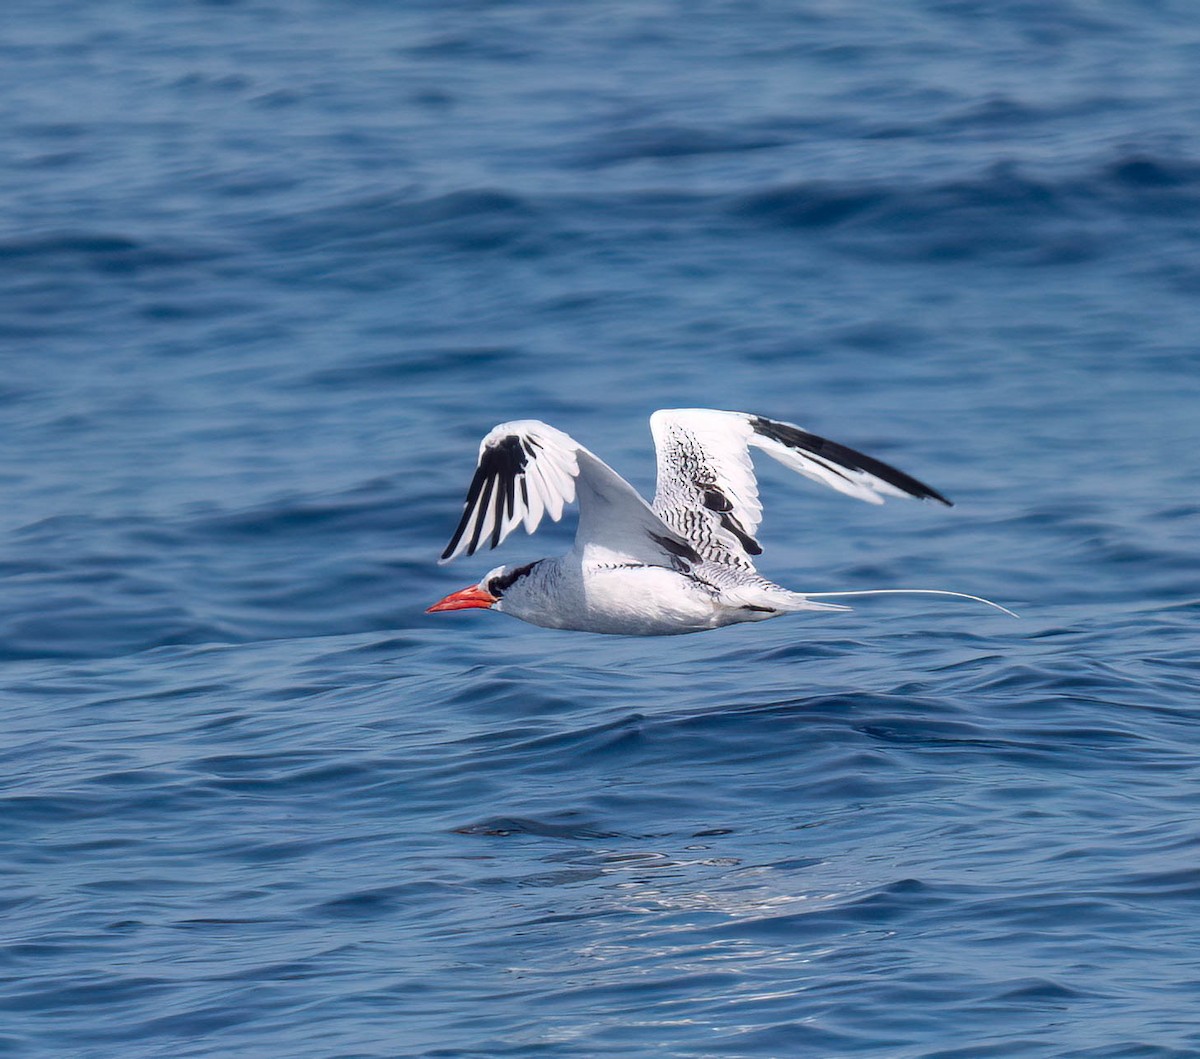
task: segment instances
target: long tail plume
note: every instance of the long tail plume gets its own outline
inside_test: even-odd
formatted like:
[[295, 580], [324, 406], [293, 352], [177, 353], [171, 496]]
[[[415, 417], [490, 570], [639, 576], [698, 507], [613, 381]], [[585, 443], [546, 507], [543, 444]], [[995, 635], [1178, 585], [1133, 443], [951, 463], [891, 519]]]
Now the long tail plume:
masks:
[[978, 602], [998, 610], [1014, 618], [1020, 618], [1017, 614], [998, 604], [985, 598], [963, 593], [943, 590], [917, 589], [882, 589], [880, 590], [869, 590], [802, 593], [808, 599], [819, 599], [858, 596], [869, 596], [899, 594], [910, 595], [916, 594], [948, 596]]

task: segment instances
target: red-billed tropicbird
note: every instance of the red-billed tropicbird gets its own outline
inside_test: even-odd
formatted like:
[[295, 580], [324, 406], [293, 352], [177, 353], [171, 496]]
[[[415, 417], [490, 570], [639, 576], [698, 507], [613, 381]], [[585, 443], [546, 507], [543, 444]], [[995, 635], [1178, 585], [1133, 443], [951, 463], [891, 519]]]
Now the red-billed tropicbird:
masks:
[[479, 608], [495, 610], [539, 626], [609, 634], [656, 635], [691, 633], [737, 623], [760, 621], [799, 611], [849, 609], [819, 598], [912, 592], [955, 596], [1006, 608], [963, 593], [918, 589], [804, 593], [788, 590], [757, 574], [753, 560], [762, 550], [754, 537], [762, 512], [749, 449], [756, 448], [803, 475], [857, 499], [879, 505], [885, 496], [950, 501], [927, 485], [881, 461], [792, 425], [745, 413], [704, 409], [657, 410], [650, 420], [658, 458], [657, 492], [649, 506], [628, 482], [586, 448], [558, 429], [533, 419], [502, 423], [484, 437], [462, 518], [440, 561], [473, 554], [483, 542], [495, 549], [520, 522], [532, 534], [545, 513], [557, 522], [566, 503], [579, 499], [578, 526], [572, 550], [564, 556], [492, 569], [482, 580], [435, 603], [428, 612]]

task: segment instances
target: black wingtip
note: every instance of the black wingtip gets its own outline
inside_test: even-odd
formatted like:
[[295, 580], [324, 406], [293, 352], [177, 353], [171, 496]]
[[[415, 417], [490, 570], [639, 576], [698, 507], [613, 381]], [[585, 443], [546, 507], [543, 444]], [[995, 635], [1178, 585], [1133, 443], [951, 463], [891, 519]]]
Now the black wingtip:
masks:
[[[484, 514], [493, 502], [496, 506], [494, 526], [490, 535], [490, 548], [497, 548], [506, 513], [510, 517], [515, 509], [515, 484], [520, 480], [523, 496], [527, 502], [528, 495], [523, 473], [528, 462], [527, 449], [522, 448], [522, 440], [517, 434], [502, 437], [483, 451], [469, 489], [461, 519], [441, 557], [443, 561], [449, 559], [474, 521], [472, 532], [465, 552], [469, 557], [480, 547]], [[526, 439], [527, 443], [537, 445], [532, 439]]]
[[760, 417], [752, 417], [749, 424], [759, 434], [786, 446], [803, 451], [830, 461], [849, 470], [864, 471], [918, 499], [931, 499], [950, 507], [954, 506], [951, 501], [935, 489], [889, 464], [851, 448], [788, 424]]

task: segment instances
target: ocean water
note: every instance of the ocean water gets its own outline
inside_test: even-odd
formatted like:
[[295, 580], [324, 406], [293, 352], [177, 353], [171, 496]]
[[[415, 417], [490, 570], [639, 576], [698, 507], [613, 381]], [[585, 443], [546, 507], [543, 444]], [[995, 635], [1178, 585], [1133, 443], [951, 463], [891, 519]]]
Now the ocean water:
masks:
[[[1200, 27], [1183, 0], [680, 2], [14, 1], [0, 14], [0, 497], [0, 1055], [17, 1057], [612, 1056], [1180, 1057], [1200, 1055]], [[937, 587], [986, 595], [1022, 617], [934, 598], [860, 600], [855, 610], [654, 641], [550, 632], [484, 613], [425, 616], [425, 606], [497, 565], [564, 551], [571, 520], [446, 568], [434, 562], [456, 522], [480, 437], [499, 420], [538, 416], [570, 432], [649, 493], [655, 472], [646, 418], [657, 406], [738, 408], [795, 422], [895, 463], [951, 496], [957, 506], [859, 504], [764, 466], [763, 572], [798, 590]]]

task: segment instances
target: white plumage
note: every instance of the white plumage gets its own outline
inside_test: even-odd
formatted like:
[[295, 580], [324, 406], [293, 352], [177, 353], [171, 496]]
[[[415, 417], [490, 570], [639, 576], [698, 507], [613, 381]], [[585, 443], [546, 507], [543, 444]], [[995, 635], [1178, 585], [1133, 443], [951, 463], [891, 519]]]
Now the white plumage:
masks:
[[[744, 413], [701, 409], [655, 411], [650, 421], [658, 458], [657, 492], [651, 506], [615, 471], [568, 435], [536, 419], [497, 425], [483, 440], [460, 522], [440, 561], [473, 554], [482, 544], [495, 549], [520, 523], [532, 534], [545, 514], [558, 521], [566, 505], [578, 499], [579, 519], [573, 548], [567, 555], [515, 567], [497, 567], [477, 584], [447, 597], [428, 610], [495, 609], [539, 626], [642, 636], [687, 633], [805, 610], [845, 610], [817, 599], [856, 593], [797, 593], [759, 576], [753, 560], [762, 550], [754, 536], [763, 515], [750, 450], [758, 449], [805, 476], [858, 499], [880, 504], [884, 497], [911, 497], [951, 504], [940, 493], [890, 465], [790, 424]], [[932, 590], [883, 590], [953, 595], [988, 603], [978, 597]]]

